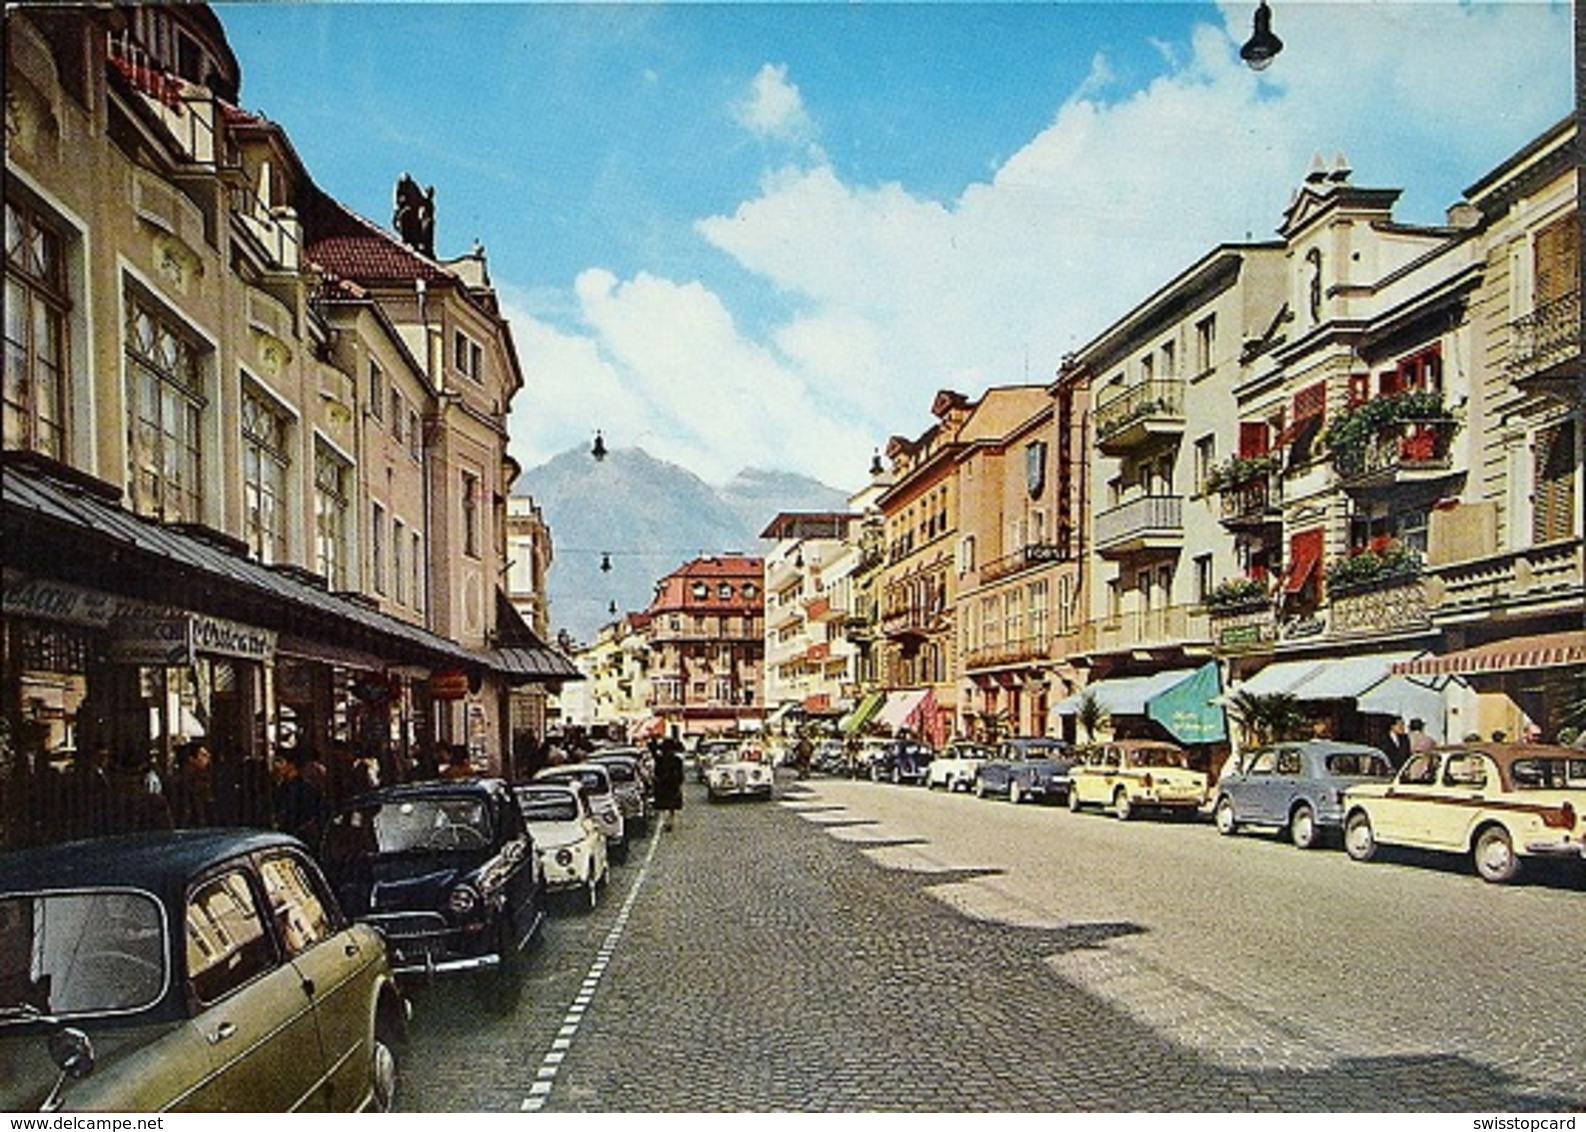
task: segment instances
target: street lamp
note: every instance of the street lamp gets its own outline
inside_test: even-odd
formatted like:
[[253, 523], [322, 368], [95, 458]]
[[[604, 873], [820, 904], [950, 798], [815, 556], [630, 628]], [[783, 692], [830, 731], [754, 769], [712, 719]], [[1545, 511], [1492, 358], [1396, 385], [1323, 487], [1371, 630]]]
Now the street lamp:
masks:
[[604, 460], [607, 454], [607, 450], [600, 430], [598, 430], [590, 453], [597, 462]]
[[1240, 56], [1251, 69], [1258, 72], [1265, 69], [1282, 49], [1283, 43], [1271, 30], [1271, 12], [1265, 0], [1261, 0], [1254, 12], [1252, 37], [1241, 47]]

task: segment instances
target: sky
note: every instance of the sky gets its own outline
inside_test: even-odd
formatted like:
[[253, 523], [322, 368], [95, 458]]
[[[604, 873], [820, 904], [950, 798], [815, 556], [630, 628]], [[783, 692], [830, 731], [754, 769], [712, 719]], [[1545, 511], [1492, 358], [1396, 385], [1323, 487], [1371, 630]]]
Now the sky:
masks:
[[1082, 348], [1147, 296], [1220, 243], [1272, 239], [1289, 199], [1318, 153], [1330, 166], [1343, 154], [1357, 185], [1401, 189], [1399, 221], [1436, 225], [1466, 188], [1575, 108], [1572, 9], [1546, 0], [1269, 0], [1283, 52], [1259, 75], [1238, 60], [1254, 5], [1159, 2], [531, 4], [380, 3], [215, 4], [242, 68], [242, 105], [282, 125], [317, 184], [348, 206], [389, 229], [394, 183], [404, 171], [435, 189], [437, 255], [459, 257], [481, 241], [526, 377], [510, 413], [510, 453], [527, 469], [603, 434], [611, 448], [637, 447], [721, 485], [745, 467], [801, 472], [847, 492], [862, 487], [873, 450], [927, 430], [935, 392], [1050, 381], [1065, 353]]

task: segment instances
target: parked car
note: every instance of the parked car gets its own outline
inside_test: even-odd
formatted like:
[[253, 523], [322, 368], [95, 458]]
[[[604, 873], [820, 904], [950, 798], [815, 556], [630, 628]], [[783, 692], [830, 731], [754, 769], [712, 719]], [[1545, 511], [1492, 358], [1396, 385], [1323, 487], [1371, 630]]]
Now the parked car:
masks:
[[619, 863], [627, 861], [629, 848], [626, 824], [607, 768], [595, 763], [569, 763], [541, 769], [533, 777], [532, 781], [549, 782], [578, 782], [583, 788], [592, 810], [607, 840], [608, 856]]
[[285, 834], [231, 829], [143, 833], [0, 853], [0, 1110], [77, 1110], [136, 1112], [167, 1110], [271, 1112], [392, 1107], [408, 1013], [377, 930], [348, 920], [305, 846]]
[[812, 769], [819, 773], [830, 775], [839, 775], [846, 772], [847, 764], [847, 751], [843, 740], [835, 738], [829, 738], [818, 741], [812, 759]]
[[1282, 743], [1247, 751], [1236, 766], [1224, 772], [1217, 784], [1213, 815], [1218, 832], [1231, 835], [1244, 825], [1268, 826], [1286, 832], [1293, 844], [1302, 849], [1312, 848], [1324, 836], [1342, 831], [1344, 790], [1353, 785], [1392, 778], [1394, 772], [1385, 754], [1373, 746], [1312, 739], [1304, 742]]
[[887, 746], [892, 740], [888, 738], [876, 736], [867, 736], [860, 740], [847, 764], [847, 773], [852, 778], [871, 778], [871, 767], [881, 758]]
[[1072, 787], [1068, 797], [1070, 811], [1078, 812], [1083, 806], [1111, 807], [1119, 820], [1128, 820], [1145, 810], [1161, 813], [1195, 814], [1206, 801], [1208, 788], [1207, 775], [1189, 768], [1185, 752], [1175, 744], [1151, 740], [1123, 739], [1102, 743], [1089, 753], [1071, 771]]
[[896, 784], [923, 784], [935, 755], [934, 748], [916, 740], [895, 738], [881, 747], [869, 764], [869, 776], [872, 781], [886, 781]]
[[768, 800], [773, 797], [774, 773], [770, 764], [758, 757], [759, 747], [754, 745], [743, 745], [734, 755], [715, 761], [708, 770], [705, 783], [709, 800], [714, 802], [737, 797], [747, 797]]
[[983, 798], [991, 794], [1004, 795], [1017, 805], [1027, 799], [1038, 801], [1051, 800], [1061, 802], [1069, 797], [1069, 778], [1075, 759], [1071, 748], [1061, 740], [1039, 737], [1023, 737], [1004, 740], [998, 744], [995, 755], [984, 762], [974, 775], [971, 787], [976, 796]]
[[1475, 743], [1450, 746], [1412, 755], [1391, 781], [1351, 786], [1344, 794], [1344, 848], [1357, 862], [1372, 859], [1379, 845], [1394, 845], [1471, 855], [1476, 871], [1485, 881], [1501, 883], [1513, 880], [1528, 857], [1551, 857], [1586, 861], [1586, 750], [1552, 745]]
[[647, 832], [653, 813], [653, 801], [637, 755], [618, 751], [600, 751], [588, 757], [587, 762], [605, 767], [611, 779], [614, 795], [624, 820], [625, 840], [641, 837]]
[[949, 792], [971, 790], [977, 772], [995, 753], [993, 748], [986, 744], [956, 741], [950, 743], [929, 765], [926, 781], [927, 788], [943, 788]]
[[702, 784], [706, 782], [710, 767], [719, 762], [737, 759], [739, 743], [735, 740], [725, 739], [711, 739], [699, 741], [694, 754], [695, 779]]
[[555, 892], [576, 891], [591, 910], [597, 905], [599, 891], [609, 882], [609, 863], [606, 838], [580, 783], [569, 782], [533, 782], [513, 787], [517, 804], [531, 834], [548, 891]]
[[385, 937], [398, 976], [427, 976], [465, 971], [497, 972], [510, 978], [512, 962], [538, 932], [545, 915], [544, 883], [528, 832], [507, 785], [497, 778], [418, 782], [381, 789], [348, 799], [332, 816], [321, 841], [320, 859], [343, 907], [355, 918], [377, 927]]

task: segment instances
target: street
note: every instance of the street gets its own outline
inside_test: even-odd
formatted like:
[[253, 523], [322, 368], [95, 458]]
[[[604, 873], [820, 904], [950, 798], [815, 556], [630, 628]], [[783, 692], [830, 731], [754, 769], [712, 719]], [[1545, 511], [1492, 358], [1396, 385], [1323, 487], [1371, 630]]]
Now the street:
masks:
[[1358, 865], [1334, 847], [1304, 853], [1260, 832], [1222, 838], [1208, 823], [1133, 821], [864, 782], [782, 779], [776, 802], [710, 805], [691, 783], [679, 829], [640, 842], [593, 913], [561, 907], [525, 963], [517, 1002], [483, 998], [465, 982], [418, 989], [399, 1105], [417, 1111], [1540, 1111], [1586, 1107], [1586, 1067], [1579, 1056], [1583, 882], [1579, 871], [1544, 870], [1510, 888], [1483, 884], [1464, 862], [1400, 856]]

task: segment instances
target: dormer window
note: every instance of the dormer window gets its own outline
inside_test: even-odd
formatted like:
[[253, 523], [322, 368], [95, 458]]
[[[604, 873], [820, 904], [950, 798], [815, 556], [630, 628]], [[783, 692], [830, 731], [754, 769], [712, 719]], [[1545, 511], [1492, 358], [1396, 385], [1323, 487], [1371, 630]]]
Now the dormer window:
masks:
[[706, 583], [698, 581], [691, 586], [691, 595], [697, 600], [704, 600], [708, 598], [709, 594], [709, 589]]

